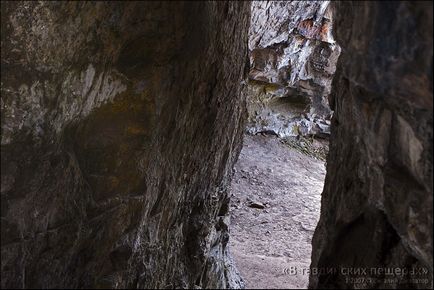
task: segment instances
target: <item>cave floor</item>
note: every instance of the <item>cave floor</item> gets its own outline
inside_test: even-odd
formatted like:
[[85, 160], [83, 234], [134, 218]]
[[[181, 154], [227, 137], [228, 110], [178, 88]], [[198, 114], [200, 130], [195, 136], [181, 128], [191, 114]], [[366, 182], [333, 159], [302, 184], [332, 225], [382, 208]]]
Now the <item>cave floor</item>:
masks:
[[[246, 288], [270, 289], [283, 288], [307, 288], [308, 282], [308, 274], [305, 270], [309, 268], [311, 257], [311, 241], [320, 213], [320, 199], [326, 171], [324, 162], [304, 154], [297, 150], [286, 145], [275, 136], [265, 135], [245, 135], [243, 148], [235, 167], [235, 171], [232, 183], [230, 249], [239, 270], [246, 284]], [[297, 275], [291, 275], [290, 269], [297, 269]]]

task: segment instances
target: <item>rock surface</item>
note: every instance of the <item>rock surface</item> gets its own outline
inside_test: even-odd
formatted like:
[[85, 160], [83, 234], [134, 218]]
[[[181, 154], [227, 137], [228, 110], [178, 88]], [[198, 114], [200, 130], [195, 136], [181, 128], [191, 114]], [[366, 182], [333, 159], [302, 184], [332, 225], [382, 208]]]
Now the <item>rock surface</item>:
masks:
[[89, 288], [179, 288], [206, 287], [210, 288], [241, 287], [242, 283], [227, 254], [228, 228], [227, 222], [228, 200], [227, 192], [232, 166], [240, 149], [245, 113], [245, 102], [240, 83], [247, 75], [244, 69], [247, 56], [248, 25], [250, 14], [250, 2], [16, 2], [10, 1], [1, 4], [1, 288]]
[[329, 5], [329, 1], [252, 1], [251, 23], [249, 35], [249, 44], [251, 69], [249, 74], [248, 107], [249, 113], [248, 132], [253, 133], [268, 131], [273, 132], [281, 137], [304, 135], [316, 135], [327, 136], [329, 132], [329, 121], [331, 114], [327, 100], [337, 59], [340, 53], [340, 48], [332, 38], [332, 15]]
[[[432, 288], [433, 254], [433, 182], [432, 175], [433, 161], [432, 99], [433, 45], [432, 39], [433, 27], [432, 2], [333, 2], [336, 17], [334, 23], [337, 41], [342, 47], [343, 52], [338, 62], [330, 103], [334, 113], [332, 121], [330, 150], [327, 162], [327, 173], [322, 200], [321, 218], [313, 239], [312, 270], [316, 268], [319, 274], [310, 274], [310, 288]], [[409, 271], [416, 269], [413, 274], [392, 273], [384, 271], [391, 268]], [[366, 273], [352, 273], [340, 271], [347, 268], [358, 269], [367, 269]], [[323, 271], [334, 268], [338, 270], [329, 274]]]

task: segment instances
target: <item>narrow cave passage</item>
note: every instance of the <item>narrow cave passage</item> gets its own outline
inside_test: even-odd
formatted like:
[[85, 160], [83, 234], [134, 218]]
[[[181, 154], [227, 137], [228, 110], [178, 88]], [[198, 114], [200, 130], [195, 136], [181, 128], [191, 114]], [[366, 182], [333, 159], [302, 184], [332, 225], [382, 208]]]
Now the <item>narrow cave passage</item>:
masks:
[[320, 217], [321, 194], [326, 173], [325, 163], [330, 135], [330, 121], [332, 113], [327, 100], [340, 49], [332, 37], [332, 15], [328, 1], [265, 1], [252, 3], [249, 36], [250, 69], [247, 87], [247, 103], [248, 117], [242, 150], [234, 169], [231, 192], [231, 230], [230, 247], [234, 259], [247, 288], [271, 289], [282, 288], [307, 288], [312, 247], [312, 237]]
[[1, 191], [1, 250], [0, 289], [226, 289], [261, 288], [357, 289], [433, 289], [433, 85], [433, 1], [207, 1], [3, 1], [1, 7]]

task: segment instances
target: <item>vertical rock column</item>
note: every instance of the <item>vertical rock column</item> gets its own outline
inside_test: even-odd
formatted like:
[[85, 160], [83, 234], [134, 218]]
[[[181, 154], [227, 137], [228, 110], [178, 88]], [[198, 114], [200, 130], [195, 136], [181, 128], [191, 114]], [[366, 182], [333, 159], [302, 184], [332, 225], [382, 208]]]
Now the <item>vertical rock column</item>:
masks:
[[231, 169], [240, 149], [245, 113], [245, 102], [241, 83], [245, 76], [244, 66], [247, 55], [247, 44], [250, 2], [6, 2], [1, 5], [1, 255], [1, 287], [6, 288], [76, 288], [99, 287], [108, 288], [239, 287], [241, 282], [232, 267], [227, 255], [228, 228], [226, 219], [228, 206], [227, 192]]
[[433, 158], [432, 101], [433, 44], [432, 39], [433, 19], [431, 2], [355, 2], [333, 3], [336, 38], [342, 48], [332, 89], [330, 104], [334, 114], [332, 121], [330, 151], [327, 163], [327, 173], [322, 200], [321, 218], [314, 235], [311, 269], [310, 284], [310, 288], [395, 288], [399, 287], [418, 288], [432, 287], [433, 255], [433, 195], [432, 162]]

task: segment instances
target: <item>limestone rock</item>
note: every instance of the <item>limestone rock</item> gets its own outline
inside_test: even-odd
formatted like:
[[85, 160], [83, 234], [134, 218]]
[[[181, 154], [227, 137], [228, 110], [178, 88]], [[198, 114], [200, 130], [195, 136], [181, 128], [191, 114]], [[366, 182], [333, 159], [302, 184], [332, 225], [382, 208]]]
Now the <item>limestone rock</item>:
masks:
[[[433, 27], [432, 2], [332, 2], [336, 12], [334, 23], [337, 41], [343, 48], [333, 85], [330, 104], [334, 113], [332, 121], [330, 150], [327, 162], [327, 174], [322, 199], [321, 218], [314, 235], [311, 267], [319, 269], [338, 268], [337, 274], [310, 275], [310, 288], [432, 288], [433, 258], [433, 182], [432, 175], [433, 145], [432, 141], [433, 127], [432, 91], [433, 47], [432, 39]], [[368, 272], [360, 283], [349, 283], [346, 279], [355, 277], [343, 274], [338, 269], [345, 268], [383, 268], [383, 273]], [[384, 269], [423, 269], [414, 275], [398, 275], [399, 282], [384, 280], [392, 277], [384, 274]], [[416, 279], [427, 279], [419, 283]]]
[[329, 135], [329, 125], [324, 122], [330, 119], [331, 113], [328, 104], [327, 97], [329, 93], [337, 59], [340, 53], [340, 48], [332, 38], [332, 15], [329, 5], [329, 1], [253, 1], [252, 6], [251, 23], [249, 35], [249, 44], [251, 68], [249, 75], [248, 107], [249, 113], [248, 132], [253, 133], [265, 131], [274, 131], [279, 137], [305, 135]]
[[239, 151], [245, 118], [245, 98], [240, 83], [248, 75], [243, 70], [247, 57], [248, 23], [250, 15], [250, 3], [246, 2], [18, 2], [9, 1], [1, 4], [1, 277], [1, 288], [86, 288], [90, 287], [113, 288], [209, 288], [242, 287], [242, 282], [234, 269], [227, 250], [228, 228], [224, 220], [228, 210], [228, 186], [233, 165]]

